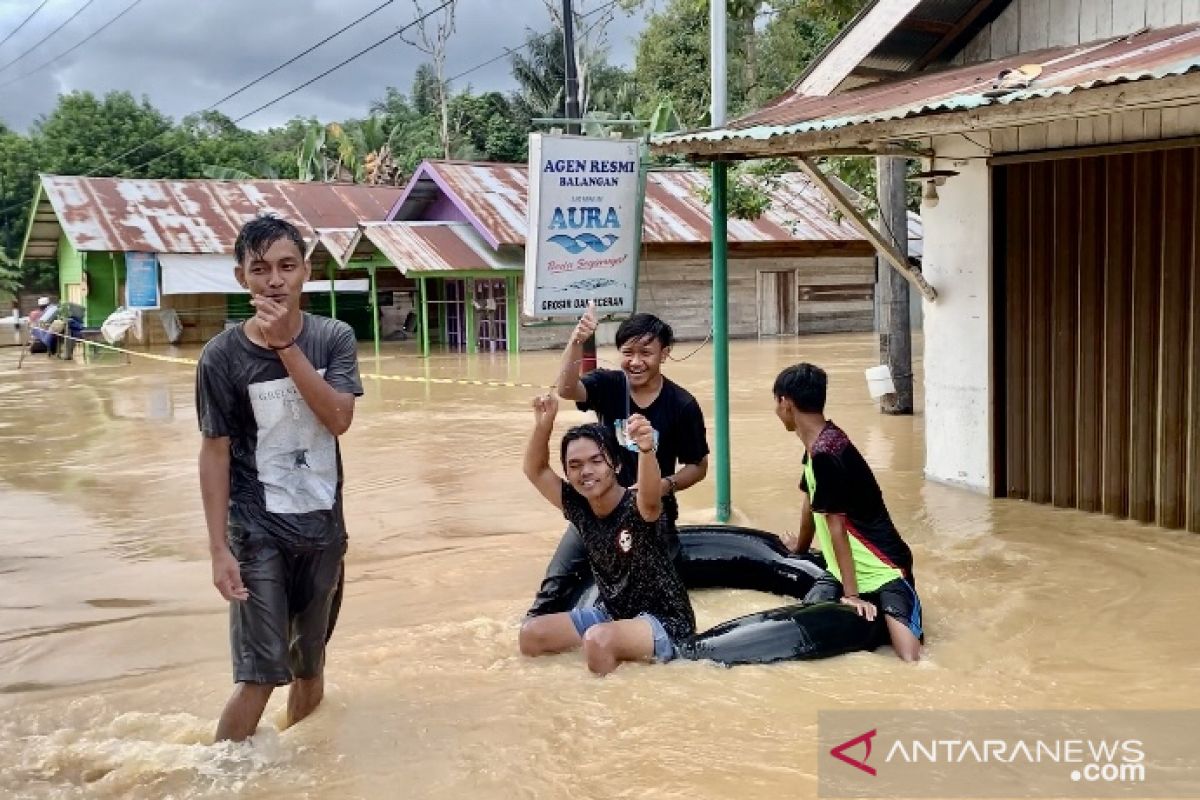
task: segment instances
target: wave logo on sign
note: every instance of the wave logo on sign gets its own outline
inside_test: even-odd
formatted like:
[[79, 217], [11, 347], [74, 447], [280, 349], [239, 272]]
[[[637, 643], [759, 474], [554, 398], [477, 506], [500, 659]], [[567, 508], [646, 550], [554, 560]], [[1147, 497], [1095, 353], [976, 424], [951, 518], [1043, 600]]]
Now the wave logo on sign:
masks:
[[581, 253], [588, 248], [598, 253], [606, 252], [619, 240], [618, 236], [610, 234], [600, 237], [590, 233], [584, 233], [576, 236], [571, 236], [563, 234], [558, 234], [549, 238], [548, 242], [556, 244], [573, 255]]

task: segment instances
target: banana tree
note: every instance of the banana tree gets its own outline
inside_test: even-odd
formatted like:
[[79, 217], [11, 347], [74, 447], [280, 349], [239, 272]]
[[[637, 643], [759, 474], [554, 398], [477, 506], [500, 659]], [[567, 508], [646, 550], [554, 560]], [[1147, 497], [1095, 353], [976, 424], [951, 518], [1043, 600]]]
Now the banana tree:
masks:
[[314, 181], [329, 181], [329, 164], [324, 152], [326, 143], [326, 128], [318, 123], [314, 122], [307, 129], [304, 140], [300, 145], [297, 152], [297, 177], [299, 181], [309, 182]]

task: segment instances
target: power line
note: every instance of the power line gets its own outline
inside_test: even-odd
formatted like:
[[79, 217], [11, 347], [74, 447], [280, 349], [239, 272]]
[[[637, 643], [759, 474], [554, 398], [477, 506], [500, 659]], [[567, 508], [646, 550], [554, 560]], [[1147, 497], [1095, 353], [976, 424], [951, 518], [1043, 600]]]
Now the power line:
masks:
[[[552, 30], [546, 33], [530, 38], [523, 45], [513, 48], [507, 48], [500, 54], [490, 59], [453, 76], [447, 79], [447, 83], [451, 83], [463, 77], [486, 67], [498, 61], [527, 49], [537, 42], [555, 35], [556, 30]], [[584, 19], [617, 6], [622, 0], [611, 0], [611, 2], [591, 10], [581, 15], [579, 19]], [[593, 30], [595, 25], [584, 31], [584, 37]]]
[[248, 83], [209, 106], [206, 110], [210, 110], [235, 97], [269, 77], [279, 72], [353, 27], [359, 24], [388, 6], [393, 4], [396, 0], [384, 0], [386, 1], [343, 27], [270, 71]]
[[[252, 80], [196, 113], [213, 110], [222, 104], [236, 97], [266, 79], [277, 73], [366, 20], [386, 7], [392, 4], [397, 0], [387, 0], [361, 16], [260, 76]], [[124, 159], [142, 150], [172, 132], [168, 130], [156, 135], [92, 168], [82, 177], [90, 177], [107, 167]], [[1, 88], [9, 84], [2, 84]]]
[[453, 4], [457, 0], [444, 0], [444, 2], [388, 35], [356, 53], [334, 66], [324, 71], [311, 79], [234, 120], [236, 124], [268, 108], [298, 92], [354, 61], [423, 22], [430, 17]]
[[60, 31], [65, 27], [91, 5], [96, 0], [86, 0], [86, 2], [62, 23], [48, 34], [31, 47], [7, 63], [0, 67], [0, 72], [6, 71], [9, 67], [23, 59], [27, 55], [35, 50]]
[[13, 31], [12, 31], [2, 40], [0, 40], [0, 48], [21, 30], [49, 2], [49, 0], [43, 0]]
[[[450, 5], [456, 0], [446, 0], [442, 3], [403, 26], [387, 36], [323, 72], [303, 84], [243, 115], [232, 121], [237, 124], [314, 83], [419, 24]], [[389, 0], [302, 53], [286, 62], [265, 75], [252, 81], [203, 110], [209, 110], [237, 95], [311, 51], [395, 1]], [[89, 171], [82, 177], [89, 177], [105, 167], [139, 150], [170, 132], [164, 132]], [[188, 146], [187, 142], [129, 169], [139, 169], [177, 152]], [[0, 217], [20, 208], [24, 205], [16, 205], [0, 211]]]
[[97, 36], [109, 27], [118, 21], [144, 0], [134, 0], [115, 16], [72, 47], [36, 68], [23, 73], [4, 83], [0, 83], [0, 89], [14, 84], [49, 67], [67, 56]]
[[[234, 124], [238, 124], [304, 89], [402, 34], [454, 3], [457, 0], [445, 0], [437, 6], [386, 36], [289, 91], [232, 120]], [[138, 165], [131, 169], [141, 168], [182, 150], [190, 144], [186, 142]]]

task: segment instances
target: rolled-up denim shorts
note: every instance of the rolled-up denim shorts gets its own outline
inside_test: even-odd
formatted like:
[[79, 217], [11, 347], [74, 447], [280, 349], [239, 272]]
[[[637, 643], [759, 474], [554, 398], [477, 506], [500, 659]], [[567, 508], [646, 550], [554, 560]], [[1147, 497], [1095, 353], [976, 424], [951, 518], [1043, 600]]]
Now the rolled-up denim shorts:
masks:
[[[661, 622], [653, 615], [643, 612], [635, 618], [644, 619], [650, 624], [653, 633], [654, 653], [655, 660], [661, 664], [677, 658], [677, 649]], [[571, 610], [569, 614], [578, 634], [582, 637], [588, 629], [597, 624], [615, 621], [603, 605], [596, 605], [590, 607]]]

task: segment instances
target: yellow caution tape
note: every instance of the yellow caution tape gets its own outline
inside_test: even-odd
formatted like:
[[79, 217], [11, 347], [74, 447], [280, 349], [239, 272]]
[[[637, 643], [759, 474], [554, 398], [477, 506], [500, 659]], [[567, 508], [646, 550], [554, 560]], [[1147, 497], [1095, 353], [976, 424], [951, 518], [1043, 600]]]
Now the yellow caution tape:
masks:
[[[364, 373], [360, 376], [365, 379], [417, 383], [456, 385], [467, 385], [489, 387], [544, 389], [548, 387], [530, 383], [468, 379], [439, 378], [403, 375], [393, 375], [373, 373]], [[91, 340], [87, 340], [56, 332], [55, 336], [80, 342], [86, 345], [138, 357], [161, 362], [193, 366], [199, 363], [196, 359], [141, 352]]]

